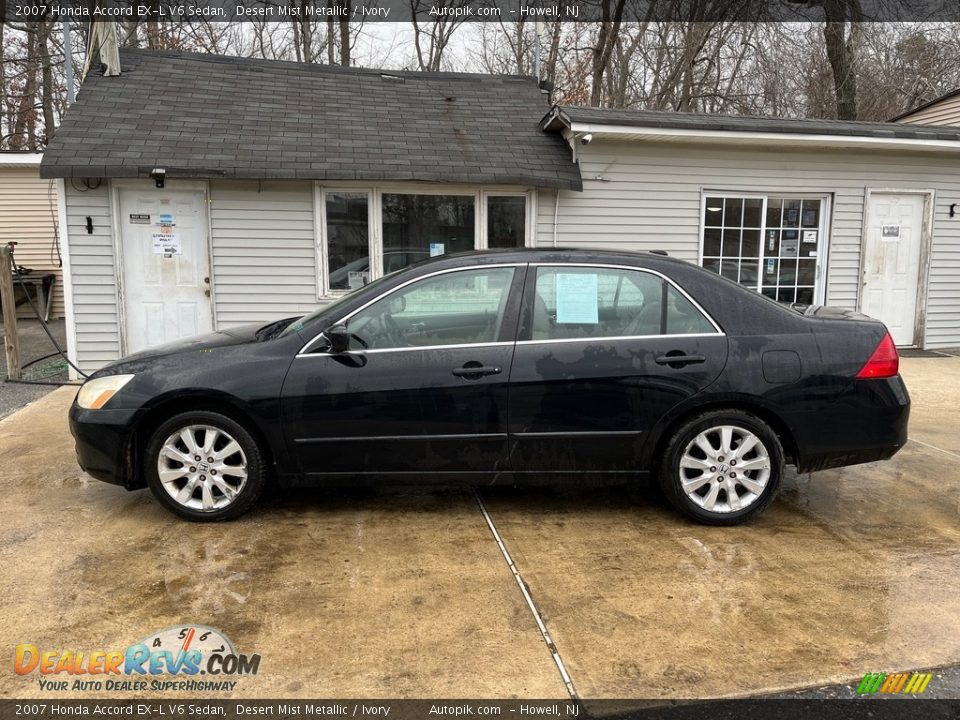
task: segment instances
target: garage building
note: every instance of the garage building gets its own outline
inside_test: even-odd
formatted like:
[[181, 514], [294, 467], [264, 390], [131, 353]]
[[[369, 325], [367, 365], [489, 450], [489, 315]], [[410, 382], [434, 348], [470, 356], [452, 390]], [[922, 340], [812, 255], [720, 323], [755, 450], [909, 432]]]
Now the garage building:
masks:
[[59, 215], [64, 232], [69, 353], [85, 369], [94, 369], [121, 355], [185, 335], [304, 313], [371, 279], [433, 254], [484, 247], [561, 246], [657, 249], [700, 264], [784, 302], [819, 302], [860, 309], [887, 322], [900, 345], [933, 348], [960, 345], [960, 211], [960, 129], [899, 124], [738, 118], [568, 107], [550, 108], [534, 79], [504, 76], [376, 71], [170, 52], [122, 51], [120, 77], [89, 76], [44, 157], [41, 173], [62, 186]]
[[960, 346], [960, 128], [838, 121], [778, 119], [557, 106], [541, 123], [545, 131], [561, 132], [567, 139], [583, 177], [583, 192], [560, 192], [555, 224], [546, 199], [540, 201], [539, 242], [626, 248], [658, 248], [708, 268], [780, 301], [827, 304], [858, 310], [885, 321], [899, 346], [936, 348]]

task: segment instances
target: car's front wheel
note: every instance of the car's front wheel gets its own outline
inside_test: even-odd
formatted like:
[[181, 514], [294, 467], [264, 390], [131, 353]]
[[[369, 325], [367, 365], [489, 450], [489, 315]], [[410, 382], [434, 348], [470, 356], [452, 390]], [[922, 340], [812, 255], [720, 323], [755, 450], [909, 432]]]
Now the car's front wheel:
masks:
[[667, 444], [659, 470], [659, 480], [664, 493], [673, 506], [689, 517], [705, 524], [732, 525], [744, 522], [756, 516], [770, 504], [779, 488], [784, 468], [783, 450], [775, 432], [763, 421], [750, 413], [730, 410], [708, 412], [689, 420], [676, 430]]
[[225, 415], [207, 411], [193, 411], [179, 414], [166, 421], [152, 434], [147, 446], [145, 468], [148, 486], [160, 502], [179, 516], [195, 521], [215, 521], [232, 519], [248, 511], [260, 497], [264, 482], [263, 453], [257, 442], [243, 426]]

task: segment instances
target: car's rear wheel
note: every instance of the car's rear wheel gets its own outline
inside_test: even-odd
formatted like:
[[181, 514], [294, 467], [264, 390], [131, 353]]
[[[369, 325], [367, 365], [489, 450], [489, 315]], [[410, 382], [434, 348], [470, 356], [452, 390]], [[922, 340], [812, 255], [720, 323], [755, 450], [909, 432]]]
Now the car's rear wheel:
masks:
[[705, 524], [720, 525], [734, 525], [750, 520], [764, 510], [774, 498], [781, 482], [784, 468], [783, 449], [775, 432], [763, 421], [750, 413], [730, 410], [709, 412], [690, 419], [676, 430], [667, 444], [659, 470], [660, 485], [671, 504], [687, 516]]
[[195, 521], [215, 521], [232, 519], [248, 511], [261, 495], [264, 482], [263, 453], [257, 442], [245, 428], [229, 417], [210, 411], [193, 411], [176, 415], [165, 422], [152, 434], [147, 446], [145, 470], [149, 487], [159, 501], [179, 516]]

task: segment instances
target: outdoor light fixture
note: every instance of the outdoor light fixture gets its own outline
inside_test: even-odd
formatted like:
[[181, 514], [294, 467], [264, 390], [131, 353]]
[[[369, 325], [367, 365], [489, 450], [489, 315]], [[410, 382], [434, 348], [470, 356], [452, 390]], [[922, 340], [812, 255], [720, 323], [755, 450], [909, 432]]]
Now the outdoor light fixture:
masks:
[[164, 188], [165, 184], [166, 168], [154, 168], [150, 173], [150, 178], [154, 180], [158, 189]]

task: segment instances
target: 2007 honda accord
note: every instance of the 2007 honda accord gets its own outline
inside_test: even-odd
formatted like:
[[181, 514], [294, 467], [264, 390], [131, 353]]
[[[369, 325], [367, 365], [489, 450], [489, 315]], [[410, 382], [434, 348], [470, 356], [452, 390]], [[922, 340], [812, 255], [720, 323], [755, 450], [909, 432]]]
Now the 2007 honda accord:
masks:
[[817, 306], [789, 308], [689, 263], [651, 253], [532, 249], [466, 253], [425, 261], [384, 277], [305, 317], [225, 330], [132, 355], [97, 371], [82, 387], [69, 415], [80, 465], [94, 477], [132, 489], [147, 487], [172, 511], [190, 520], [221, 520], [239, 516], [254, 505], [266, 485], [377, 482], [503, 483], [656, 479], [675, 508], [701, 522], [728, 526], [758, 515], [774, 498], [788, 462], [804, 472], [890, 458], [906, 442], [909, 401], [893, 340], [882, 323], [849, 311]]

